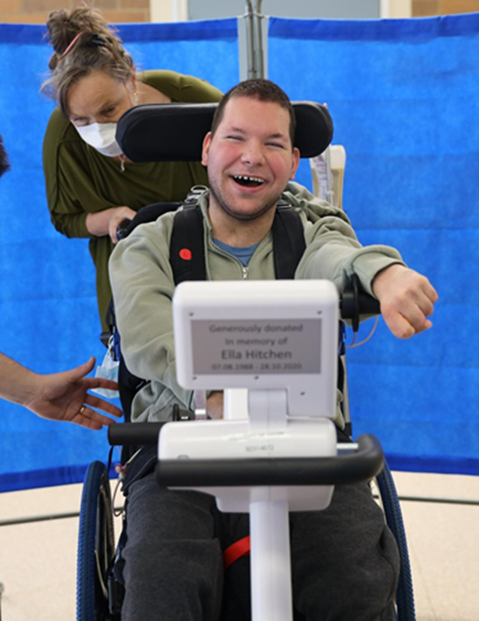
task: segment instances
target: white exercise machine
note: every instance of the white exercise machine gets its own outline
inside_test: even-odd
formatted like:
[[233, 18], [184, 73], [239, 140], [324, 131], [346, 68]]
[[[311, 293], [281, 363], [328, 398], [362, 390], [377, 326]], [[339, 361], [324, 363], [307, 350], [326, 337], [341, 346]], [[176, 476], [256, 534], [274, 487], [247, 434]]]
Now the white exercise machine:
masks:
[[[308, 280], [288, 281], [185, 282], [177, 286], [173, 300], [177, 377], [181, 385], [201, 395], [201, 391], [224, 391], [224, 418], [220, 420], [197, 420], [164, 424], [160, 432], [157, 475], [160, 483], [174, 489], [192, 489], [216, 496], [218, 508], [224, 512], [249, 512], [251, 529], [251, 569], [252, 611], [254, 621], [293, 621], [288, 513], [292, 511], [324, 510], [331, 501], [335, 476], [343, 483], [346, 470], [356, 470], [350, 457], [337, 457], [338, 451], [334, 419], [336, 407], [339, 305], [337, 289], [330, 281]], [[382, 465], [382, 451], [369, 436], [363, 449], [375, 463], [374, 470], [362, 478], [375, 475]], [[357, 443], [340, 447], [351, 451], [358, 448]]]

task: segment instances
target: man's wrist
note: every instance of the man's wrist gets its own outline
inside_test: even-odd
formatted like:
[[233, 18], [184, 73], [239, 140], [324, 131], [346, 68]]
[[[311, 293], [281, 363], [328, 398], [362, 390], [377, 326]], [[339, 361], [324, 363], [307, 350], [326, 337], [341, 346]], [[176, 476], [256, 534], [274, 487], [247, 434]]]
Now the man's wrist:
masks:
[[375, 297], [379, 299], [382, 285], [387, 281], [389, 281], [393, 274], [391, 270], [396, 271], [400, 271], [407, 268], [401, 263], [393, 263], [380, 270], [374, 277], [371, 283], [371, 289]]

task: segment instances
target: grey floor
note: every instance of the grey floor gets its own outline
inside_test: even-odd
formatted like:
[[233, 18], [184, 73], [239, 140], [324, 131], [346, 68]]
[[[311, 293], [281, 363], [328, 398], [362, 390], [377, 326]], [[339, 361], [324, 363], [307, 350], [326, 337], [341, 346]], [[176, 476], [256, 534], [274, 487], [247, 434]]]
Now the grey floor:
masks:
[[[451, 505], [426, 502], [403, 501], [402, 505], [407, 531], [413, 573], [418, 621], [479, 621], [479, 506]], [[67, 621], [75, 619], [75, 571], [78, 518], [69, 518], [10, 526], [0, 526], [0, 580], [5, 588], [2, 598], [2, 621]], [[80, 505], [81, 485], [71, 485], [30, 491], [0, 494], [0, 522], [14, 518], [76, 512]], [[394, 473], [399, 495], [410, 496], [446, 497], [479, 501], [479, 478], [447, 475], [424, 475], [405, 473]]]

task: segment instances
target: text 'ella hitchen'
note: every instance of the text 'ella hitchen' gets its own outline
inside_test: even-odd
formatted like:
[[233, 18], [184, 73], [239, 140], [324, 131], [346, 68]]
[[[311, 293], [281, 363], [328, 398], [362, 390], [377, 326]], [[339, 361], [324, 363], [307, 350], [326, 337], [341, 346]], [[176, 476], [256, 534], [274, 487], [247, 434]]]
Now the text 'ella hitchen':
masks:
[[224, 360], [289, 360], [293, 357], [291, 351], [275, 351], [271, 349], [269, 350], [246, 350], [243, 352], [233, 349], [221, 350], [221, 358]]

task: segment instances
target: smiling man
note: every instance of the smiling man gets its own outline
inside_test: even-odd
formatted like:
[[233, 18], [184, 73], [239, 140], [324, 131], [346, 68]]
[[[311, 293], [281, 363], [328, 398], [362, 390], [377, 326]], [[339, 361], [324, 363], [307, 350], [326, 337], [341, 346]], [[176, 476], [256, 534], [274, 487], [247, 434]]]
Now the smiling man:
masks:
[[[207, 166], [210, 185], [209, 216], [213, 229], [213, 236], [233, 246], [240, 246], [246, 242], [257, 243], [262, 240], [271, 228], [276, 204], [288, 181], [294, 178], [299, 162], [299, 150], [293, 147], [290, 130], [292, 113], [274, 101], [265, 101], [237, 96], [230, 99], [217, 113], [211, 132], [205, 137], [202, 163]], [[241, 226], [236, 225], [241, 220]]]
[[[267, 80], [247, 80], [227, 93], [217, 108], [211, 131], [204, 140], [202, 160], [207, 169], [210, 187], [199, 199], [204, 231], [206, 277], [211, 280], [275, 279], [273, 232], [280, 196], [299, 217], [304, 232], [305, 250], [295, 272], [295, 278], [327, 278], [341, 288], [357, 273], [364, 289], [379, 298], [384, 318], [393, 334], [404, 339], [431, 327], [429, 318], [438, 295], [427, 279], [405, 266], [397, 250], [386, 246], [361, 247], [345, 214], [293, 182], [300, 155], [294, 144], [295, 120], [290, 101], [281, 89]], [[248, 533], [248, 516], [219, 514], [212, 496], [193, 492], [175, 492], [158, 487], [152, 469], [157, 456], [143, 451], [133, 461], [125, 481], [128, 494], [127, 542], [123, 552], [126, 591], [122, 620], [214, 621], [251, 618], [248, 585], [248, 560], [243, 558], [224, 572], [222, 551]], [[394, 596], [399, 567], [396, 545], [366, 484], [336, 487], [331, 505], [323, 512], [291, 513], [291, 544], [295, 620], [323, 620], [394, 621]], [[130, 372], [152, 381], [136, 393], [131, 414], [133, 421], [171, 420], [174, 404], [186, 413], [194, 410], [194, 394], [179, 386], [176, 378], [171, 305], [175, 286], [169, 250], [176, 215], [169, 212], [153, 223], [140, 226], [115, 249], [109, 265], [123, 353]], [[222, 415], [222, 392], [213, 392], [208, 399], [208, 415], [216, 418]], [[337, 414], [338, 437], [346, 442], [341, 415]]]

